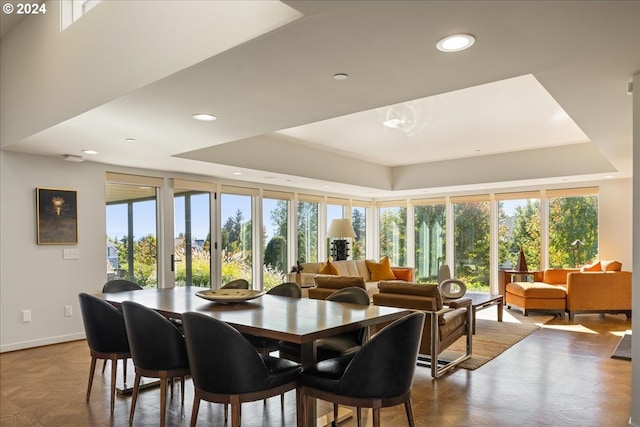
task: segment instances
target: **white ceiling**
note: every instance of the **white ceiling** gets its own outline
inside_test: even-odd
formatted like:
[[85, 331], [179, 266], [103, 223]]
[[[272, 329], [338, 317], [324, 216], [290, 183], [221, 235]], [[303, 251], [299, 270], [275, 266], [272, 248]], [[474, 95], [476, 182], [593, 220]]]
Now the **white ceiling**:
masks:
[[[126, 166], [192, 173], [214, 177], [372, 197], [536, 185], [547, 185], [596, 179], [632, 176], [632, 97], [626, 94], [627, 84], [640, 69], [640, 2], [620, 1], [488, 1], [352, 1], [291, 1], [281, 18], [282, 26], [183, 69], [15, 141], [3, 141], [3, 149], [54, 156], [65, 154], [82, 155], [81, 150], [91, 148], [101, 152], [86, 160]], [[467, 51], [445, 54], [434, 49], [437, 39], [455, 32], [473, 33], [478, 41]], [[214, 122], [196, 122], [190, 115], [206, 111], [219, 117]], [[97, 19], [112, 6], [100, 4], [81, 20]], [[390, 129], [381, 123], [391, 117], [406, 120], [402, 129]], [[347, 72], [349, 79], [337, 82], [332, 75]], [[229, 45], [233, 47], [233, 31], [228, 30]], [[187, 2], [185, 7], [197, 8], [199, 2]], [[135, 144], [125, 143], [124, 138], [136, 138]], [[153, 2], [147, 2], [152, 20]]]

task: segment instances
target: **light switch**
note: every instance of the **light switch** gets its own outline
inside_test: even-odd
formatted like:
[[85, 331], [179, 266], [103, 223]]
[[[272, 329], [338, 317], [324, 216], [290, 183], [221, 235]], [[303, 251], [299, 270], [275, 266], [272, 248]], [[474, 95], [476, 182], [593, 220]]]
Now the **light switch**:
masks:
[[77, 248], [73, 248], [69, 249], [64, 249], [63, 252], [63, 258], [66, 259], [79, 259], [79, 249]]

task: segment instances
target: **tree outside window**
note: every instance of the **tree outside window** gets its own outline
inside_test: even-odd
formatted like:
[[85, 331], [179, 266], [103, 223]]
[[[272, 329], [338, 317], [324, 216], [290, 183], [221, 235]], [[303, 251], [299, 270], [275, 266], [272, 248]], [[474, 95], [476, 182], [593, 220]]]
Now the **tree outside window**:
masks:
[[[558, 197], [549, 199], [549, 266], [553, 268], [570, 268], [577, 267], [598, 259], [598, 195], [577, 197]], [[583, 244], [578, 248], [573, 245], [576, 240], [580, 240]]]

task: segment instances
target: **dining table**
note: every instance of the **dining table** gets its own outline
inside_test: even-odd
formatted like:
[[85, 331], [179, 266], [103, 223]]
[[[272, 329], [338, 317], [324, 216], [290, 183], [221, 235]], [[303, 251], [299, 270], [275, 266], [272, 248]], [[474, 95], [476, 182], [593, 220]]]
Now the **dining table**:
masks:
[[[307, 368], [317, 362], [316, 339], [328, 337], [363, 328], [368, 328], [404, 317], [411, 310], [373, 305], [366, 306], [305, 298], [293, 298], [264, 294], [251, 299], [229, 302], [212, 301], [205, 298], [208, 288], [185, 286], [167, 288], [158, 288], [102, 294], [96, 295], [118, 307], [124, 301], [132, 301], [152, 309], [171, 319], [180, 319], [185, 312], [198, 312], [225, 322], [244, 334], [292, 342], [301, 345], [301, 365]], [[305, 421], [306, 427], [317, 426], [317, 410], [315, 401], [309, 401], [308, 417]]]

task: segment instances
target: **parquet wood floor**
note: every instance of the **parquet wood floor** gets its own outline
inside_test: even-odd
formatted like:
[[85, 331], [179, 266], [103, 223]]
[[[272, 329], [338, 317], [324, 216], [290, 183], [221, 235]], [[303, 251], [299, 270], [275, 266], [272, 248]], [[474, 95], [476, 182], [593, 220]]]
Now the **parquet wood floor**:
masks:
[[[631, 322], [622, 315], [577, 315], [574, 321], [556, 318], [493, 360], [475, 371], [459, 369], [435, 381], [431, 379], [427, 368], [417, 368], [413, 391], [413, 409], [417, 426], [581, 426], [628, 426], [631, 405], [631, 362], [609, 358], [622, 332], [631, 329]], [[96, 371], [91, 401], [84, 402], [90, 359], [85, 340], [0, 354], [0, 426], [63, 426], [127, 426], [131, 397], [117, 397], [114, 416], [109, 414], [109, 366], [104, 375], [100, 374], [100, 364]], [[285, 411], [282, 415], [278, 398], [243, 405], [243, 426], [295, 426], [295, 393], [286, 394]], [[136, 411], [134, 426], [155, 426], [159, 424], [159, 392], [156, 388], [142, 391]], [[180, 406], [179, 386], [168, 406], [167, 426], [189, 426], [193, 392], [190, 380], [186, 388], [185, 407]], [[202, 402], [198, 422], [199, 426], [224, 426], [222, 406]], [[382, 409], [382, 425], [398, 427], [407, 425], [403, 407]], [[371, 426], [371, 413], [363, 410], [363, 426]], [[356, 421], [350, 418], [339, 426], [354, 427]]]

